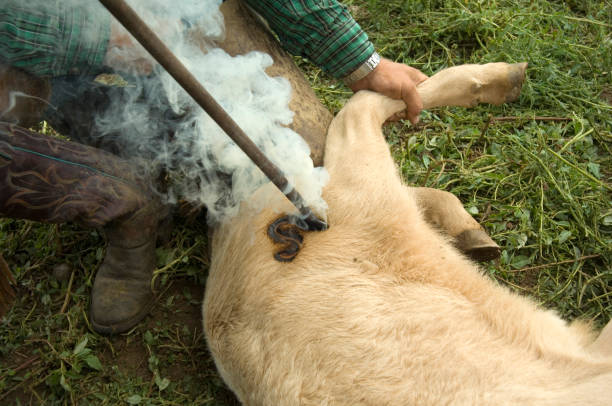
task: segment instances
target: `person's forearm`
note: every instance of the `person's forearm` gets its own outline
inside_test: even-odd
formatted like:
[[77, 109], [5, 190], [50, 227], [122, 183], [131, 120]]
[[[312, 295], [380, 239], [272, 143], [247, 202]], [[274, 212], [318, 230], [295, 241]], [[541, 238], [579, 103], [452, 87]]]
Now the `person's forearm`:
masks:
[[354, 20], [344, 6], [337, 1], [307, 0], [296, 1], [292, 0], [245, 0], [249, 5], [266, 19], [279, 38], [283, 47], [292, 54], [306, 57], [334, 77], [343, 78], [351, 73], [366, 61], [374, 52], [374, 48], [367, 35]]
[[396, 99], [403, 99], [407, 107], [405, 115], [415, 124], [422, 107], [422, 103], [416, 91], [416, 85], [428, 77], [421, 72], [408, 66], [385, 59], [380, 59], [368, 37], [354, 20], [343, 5], [332, 0], [245, 0], [254, 9], [264, 17], [279, 37], [284, 48], [294, 54], [306, 57], [335, 77], [344, 79], [346, 84], [354, 91], [365, 90], [372, 90]]

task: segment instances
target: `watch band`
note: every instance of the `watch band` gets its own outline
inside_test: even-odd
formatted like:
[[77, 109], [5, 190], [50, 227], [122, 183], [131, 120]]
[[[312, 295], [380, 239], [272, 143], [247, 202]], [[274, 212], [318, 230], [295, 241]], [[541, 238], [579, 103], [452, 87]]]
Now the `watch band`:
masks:
[[379, 54], [375, 50], [374, 53], [362, 64], [355, 70], [347, 76], [343, 78], [344, 83], [349, 86], [368, 75], [372, 71], [377, 67], [380, 62], [381, 58]]

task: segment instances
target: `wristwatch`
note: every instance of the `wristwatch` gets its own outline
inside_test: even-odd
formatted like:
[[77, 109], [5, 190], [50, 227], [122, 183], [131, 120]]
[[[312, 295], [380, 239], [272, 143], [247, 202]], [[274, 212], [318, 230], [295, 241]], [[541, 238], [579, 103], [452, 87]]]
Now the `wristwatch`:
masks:
[[376, 68], [380, 62], [381, 58], [379, 54], [375, 50], [374, 53], [362, 64], [355, 70], [347, 76], [343, 78], [345, 85], [349, 86], [366, 76]]

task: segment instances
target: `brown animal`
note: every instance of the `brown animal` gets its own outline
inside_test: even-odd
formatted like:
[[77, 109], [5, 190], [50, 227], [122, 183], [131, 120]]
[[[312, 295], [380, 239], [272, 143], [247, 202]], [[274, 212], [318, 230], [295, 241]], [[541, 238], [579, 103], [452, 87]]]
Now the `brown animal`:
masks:
[[[434, 192], [406, 187], [400, 180], [381, 131], [382, 122], [405, 106], [400, 102], [369, 92], [359, 92], [348, 102], [329, 127], [324, 163], [331, 177], [324, 193], [330, 230], [305, 234], [303, 248], [292, 263], [280, 263], [273, 260], [274, 245], [266, 236], [266, 227], [282, 213], [292, 210], [288, 202], [270, 186], [259, 190], [234, 219], [218, 227], [213, 240], [211, 265], [203, 308], [207, 343], [224, 380], [245, 405], [612, 405], [612, 324], [597, 337], [583, 322], [566, 323], [553, 312], [541, 309], [529, 299], [513, 293], [482, 275], [477, 265], [464, 256], [428, 220], [420, 195]], [[418, 88], [426, 108], [445, 104], [469, 106], [479, 102], [500, 103], [517, 97], [525, 65], [488, 64], [462, 66], [445, 70], [425, 81]], [[262, 196], [277, 203], [258, 213], [249, 207]]]

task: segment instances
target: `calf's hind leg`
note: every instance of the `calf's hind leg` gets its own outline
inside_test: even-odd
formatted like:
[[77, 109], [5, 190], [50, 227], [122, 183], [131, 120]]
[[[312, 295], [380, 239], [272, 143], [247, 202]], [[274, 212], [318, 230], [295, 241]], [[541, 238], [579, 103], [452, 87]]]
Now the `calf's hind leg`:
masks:
[[[382, 135], [381, 126], [389, 117], [405, 108], [403, 101], [390, 99], [379, 94], [363, 91], [355, 95], [335, 118], [329, 130], [326, 148], [325, 166], [332, 175], [332, 180], [348, 176], [352, 184], [360, 185], [365, 178], [362, 171], [370, 175], [375, 183], [372, 187], [384, 189], [382, 185], [396, 176], [395, 166], [384, 158], [389, 154], [386, 146], [372, 141]], [[525, 77], [526, 63], [511, 64], [501, 63], [491, 63], [483, 65], [462, 65], [442, 70], [417, 86], [417, 91], [422, 98], [425, 109], [446, 105], [467, 107], [482, 103], [498, 104], [515, 100], [518, 96]], [[458, 199], [449, 193], [425, 188], [415, 188], [418, 205], [423, 209], [426, 220], [439, 228], [455, 239], [457, 247], [474, 259], [483, 260], [495, 258], [499, 255], [499, 248], [473, 218], [464, 210]], [[357, 159], [346, 159], [350, 151]], [[372, 171], [376, 171], [379, 176], [372, 177]]]
[[478, 261], [485, 261], [497, 258], [500, 253], [500, 248], [488, 235], [482, 227], [464, 208], [460, 200], [453, 194], [445, 191], [423, 187], [412, 187], [412, 191], [427, 222], [433, 225], [452, 238], [457, 248], [471, 258]]

